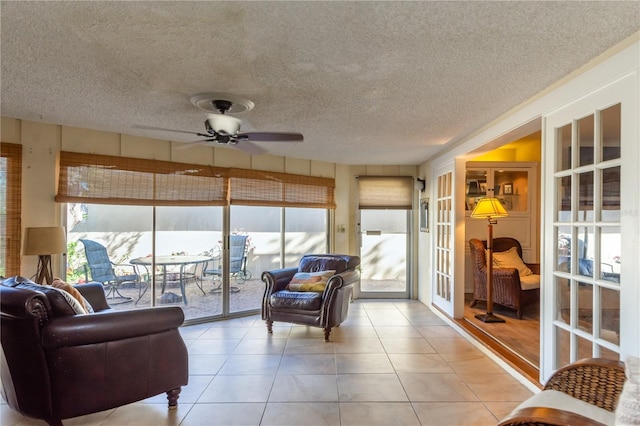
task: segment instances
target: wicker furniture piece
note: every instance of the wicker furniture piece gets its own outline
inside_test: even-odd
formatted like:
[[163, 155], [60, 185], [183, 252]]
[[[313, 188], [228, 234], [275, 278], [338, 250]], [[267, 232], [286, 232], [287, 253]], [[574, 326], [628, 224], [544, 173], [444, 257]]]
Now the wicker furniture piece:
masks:
[[[514, 268], [492, 268], [493, 288], [492, 298], [494, 303], [516, 310], [517, 318], [521, 320], [524, 307], [539, 300], [539, 288], [524, 290], [523, 291], [518, 270]], [[473, 273], [473, 299], [469, 307], [473, 307], [479, 301], [487, 301], [487, 261], [485, 251], [487, 242], [472, 238], [469, 242]], [[516, 239], [505, 237], [493, 238], [493, 253], [507, 251], [512, 247], [516, 247], [518, 254], [522, 259], [522, 249], [520, 244]], [[540, 271], [540, 264], [526, 264], [533, 273], [539, 275]]]
[[[529, 399], [533, 399], [547, 391], [557, 391], [569, 396], [577, 401], [581, 401], [607, 411], [612, 419], [626, 379], [624, 362], [599, 358], [591, 358], [577, 361], [562, 368], [555, 372], [544, 387], [542, 392]], [[563, 409], [556, 407], [530, 405], [529, 400], [520, 405], [498, 424], [498, 426], [537, 425], [598, 425], [607, 424], [588, 417], [587, 410], [581, 410], [582, 415], [568, 410], [568, 404], [564, 404]]]

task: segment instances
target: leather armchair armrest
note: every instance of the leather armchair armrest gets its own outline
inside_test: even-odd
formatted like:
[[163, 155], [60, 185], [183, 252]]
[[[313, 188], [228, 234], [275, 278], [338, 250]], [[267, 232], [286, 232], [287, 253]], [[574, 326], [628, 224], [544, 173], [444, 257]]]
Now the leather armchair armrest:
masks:
[[298, 270], [296, 266], [292, 268], [288, 268], [282, 269], [263, 272], [262, 277], [263, 282], [267, 285], [265, 296], [267, 296], [273, 293], [284, 289], [291, 280], [295, 274]]
[[359, 279], [360, 275], [358, 271], [354, 270], [348, 270], [344, 272], [333, 276], [332, 276], [327, 283], [323, 297], [326, 298], [326, 296], [329, 292], [337, 290], [339, 288], [356, 283]]
[[115, 341], [158, 333], [177, 328], [184, 323], [184, 313], [180, 307], [172, 307], [163, 307], [147, 308], [125, 311], [110, 311], [93, 314], [58, 317], [48, 322], [43, 329], [43, 346], [47, 348], [54, 348], [68, 346], [76, 346]]
[[352, 286], [359, 280], [360, 276], [359, 271], [355, 270], [348, 270], [342, 273], [337, 274], [330, 278], [324, 291], [322, 296], [323, 304], [325, 308], [330, 304], [333, 298], [335, 293], [339, 290], [345, 289]]

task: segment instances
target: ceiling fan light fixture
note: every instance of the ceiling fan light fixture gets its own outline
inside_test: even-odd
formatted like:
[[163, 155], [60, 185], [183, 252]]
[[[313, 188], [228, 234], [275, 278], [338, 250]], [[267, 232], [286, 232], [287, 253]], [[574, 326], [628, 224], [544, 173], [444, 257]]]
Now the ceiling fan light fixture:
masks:
[[235, 135], [240, 130], [241, 120], [236, 117], [224, 114], [209, 114], [207, 120], [210, 127], [217, 133], [231, 135]]

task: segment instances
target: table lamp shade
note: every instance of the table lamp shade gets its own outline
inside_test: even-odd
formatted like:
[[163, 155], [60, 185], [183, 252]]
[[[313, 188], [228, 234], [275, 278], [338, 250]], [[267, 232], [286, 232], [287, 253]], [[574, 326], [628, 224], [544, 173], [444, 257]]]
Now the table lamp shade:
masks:
[[31, 228], [26, 228], [25, 233], [23, 252], [24, 255], [48, 255], [65, 253], [67, 249], [66, 240], [66, 233], [64, 227], [33, 227]]
[[53, 280], [51, 261], [51, 255], [56, 254], [65, 253], [67, 249], [66, 242], [66, 233], [64, 227], [35, 227], [33, 228], [26, 228], [25, 233], [23, 252], [24, 255], [38, 255], [38, 262], [37, 271], [34, 277], [36, 282], [42, 284], [51, 284]]
[[471, 214], [472, 218], [484, 219], [491, 218], [507, 217], [509, 216], [507, 212], [500, 201], [496, 198], [492, 197], [487, 197], [479, 200]]

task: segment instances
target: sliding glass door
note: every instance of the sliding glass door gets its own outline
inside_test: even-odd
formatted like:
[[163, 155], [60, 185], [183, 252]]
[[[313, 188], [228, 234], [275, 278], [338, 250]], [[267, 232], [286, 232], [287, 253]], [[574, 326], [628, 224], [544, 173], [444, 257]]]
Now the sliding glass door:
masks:
[[[113, 271], [118, 275], [136, 275], [118, 285], [117, 297], [109, 301], [118, 309], [126, 309], [171, 304], [183, 307], [187, 321], [259, 311], [264, 288], [261, 278], [262, 271], [297, 265], [302, 254], [327, 252], [328, 245], [328, 213], [325, 209], [268, 207], [254, 206], [208, 207], [173, 207], [127, 206], [68, 203], [67, 208], [68, 254], [66, 280], [72, 283], [80, 283], [96, 279], [85, 254], [84, 240], [95, 241], [105, 248], [110, 261], [119, 266]], [[229, 221], [229, 232], [225, 232], [224, 221]]]

